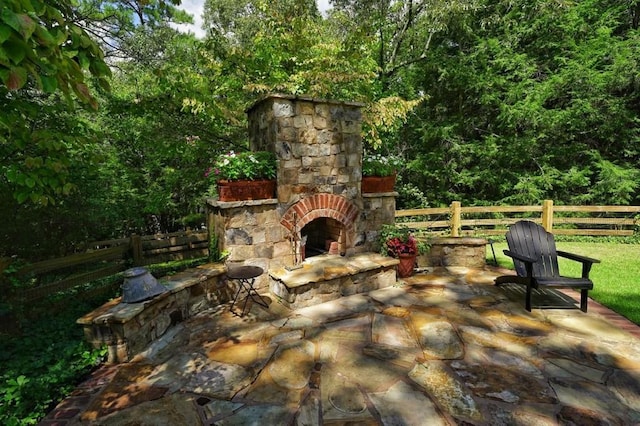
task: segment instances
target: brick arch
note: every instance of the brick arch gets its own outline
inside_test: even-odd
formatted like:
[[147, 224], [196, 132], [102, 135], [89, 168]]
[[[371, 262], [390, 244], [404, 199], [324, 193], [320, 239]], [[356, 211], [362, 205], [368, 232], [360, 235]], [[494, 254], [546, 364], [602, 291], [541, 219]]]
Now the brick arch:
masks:
[[334, 219], [341, 223], [347, 229], [352, 229], [359, 212], [358, 208], [351, 202], [342, 196], [326, 193], [321, 193], [310, 196], [299, 201], [290, 207], [284, 214], [280, 222], [285, 227], [290, 231], [298, 232], [307, 224], [316, 219], [326, 217]]

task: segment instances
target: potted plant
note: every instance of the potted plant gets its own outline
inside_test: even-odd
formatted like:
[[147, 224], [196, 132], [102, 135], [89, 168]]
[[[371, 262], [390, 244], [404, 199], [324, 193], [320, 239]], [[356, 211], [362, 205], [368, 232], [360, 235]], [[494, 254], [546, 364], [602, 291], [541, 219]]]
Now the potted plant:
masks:
[[378, 153], [372, 154], [365, 153], [363, 160], [363, 164], [362, 193], [392, 192], [394, 188], [397, 171], [401, 164], [400, 158], [390, 155], [383, 155]]
[[219, 201], [236, 201], [271, 198], [275, 197], [277, 166], [275, 153], [263, 151], [238, 153], [230, 151], [217, 158], [213, 166], [205, 174], [216, 179]]
[[416, 262], [417, 255], [427, 250], [428, 246], [424, 243], [418, 241], [409, 228], [403, 225], [383, 225], [380, 235], [381, 249], [381, 254], [391, 256], [399, 259], [398, 272], [399, 277], [403, 278], [411, 276]]

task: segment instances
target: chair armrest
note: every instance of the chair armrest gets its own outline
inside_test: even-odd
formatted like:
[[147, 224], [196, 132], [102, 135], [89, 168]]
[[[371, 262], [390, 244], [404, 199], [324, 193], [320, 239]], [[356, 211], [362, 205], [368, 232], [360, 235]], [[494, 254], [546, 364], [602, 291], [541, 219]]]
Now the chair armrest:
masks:
[[513, 252], [509, 250], [503, 250], [504, 254], [510, 257], [515, 260], [518, 260], [524, 263], [526, 274], [524, 278], [526, 278], [528, 288], [531, 284], [533, 279], [532, 275], [533, 268], [533, 264], [537, 262], [538, 260]]
[[588, 279], [591, 268], [594, 263], [600, 263], [600, 260], [589, 258], [588, 257], [566, 252], [562, 251], [557, 251], [557, 255], [571, 260], [577, 261], [582, 263], [582, 277]]
[[509, 250], [503, 250], [504, 254], [512, 258], [523, 262], [532, 264], [537, 262], [539, 260], [513, 252]]
[[560, 256], [565, 258], [583, 263], [600, 263], [600, 260], [595, 259], [580, 255], [563, 251], [558, 250], [557, 253]]

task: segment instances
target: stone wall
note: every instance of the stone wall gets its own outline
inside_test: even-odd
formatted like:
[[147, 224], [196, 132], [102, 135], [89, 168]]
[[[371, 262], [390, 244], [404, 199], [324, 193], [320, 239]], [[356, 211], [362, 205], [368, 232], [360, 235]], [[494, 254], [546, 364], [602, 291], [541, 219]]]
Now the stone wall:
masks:
[[167, 288], [167, 292], [148, 300], [135, 303], [120, 303], [120, 298], [115, 299], [78, 319], [77, 323], [83, 326], [85, 339], [95, 347], [108, 346], [108, 363], [120, 363], [130, 361], [134, 355], [142, 351], [152, 342], [163, 335], [174, 325], [206, 309], [228, 302], [233, 296], [233, 289], [224, 278], [225, 267], [221, 264], [208, 264], [172, 276], [159, 282]]
[[388, 224], [393, 224], [395, 221], [395, 214], [396, 204], [395, 200], [397, 193], [394, 192], [390, 193], [375, 193], [363, 194], [363, 205], [364, 207], [357, 225], [357, 239], [355, 243], [355, 252], [379, 251], [378, 236], [383, 225]]
[[[293, 255], [286, 229], [280, 225], [280, 218], [276, 208], [277, 199], [230, 202], [220, 202], [215, 199], [208, 199], [207, 204], [210, 210], [209, 226], [218, 242], [218, 252], [228, 252], [225, 262], [230, 266], [251, 265], [262, 267], [265, 272], [274, 267], [279, 267], [292, 264]], [[255, 288], [260, 291], [268, 289], [269, 283], [267, 274], [257, 278]]]

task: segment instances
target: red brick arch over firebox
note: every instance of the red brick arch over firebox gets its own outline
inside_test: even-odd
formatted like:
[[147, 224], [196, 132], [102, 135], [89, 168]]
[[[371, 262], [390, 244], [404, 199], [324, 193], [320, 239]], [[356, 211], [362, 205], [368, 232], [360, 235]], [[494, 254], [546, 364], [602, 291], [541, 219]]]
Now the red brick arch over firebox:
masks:
[[342, 196], [326, 193], [321, 193], [310, 196], [299, 201], [290, 207], [284, 214], [280, 222], [288, 230], [298, 232], [307, 224], [316, 219], [326, 217], [334, 219], [341, 223], [346, 229], [351, 230], [359, 213], [358, 208], [351, 202]]

